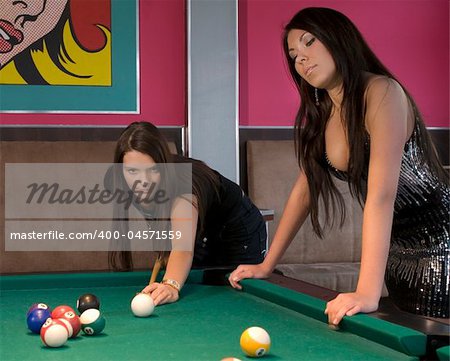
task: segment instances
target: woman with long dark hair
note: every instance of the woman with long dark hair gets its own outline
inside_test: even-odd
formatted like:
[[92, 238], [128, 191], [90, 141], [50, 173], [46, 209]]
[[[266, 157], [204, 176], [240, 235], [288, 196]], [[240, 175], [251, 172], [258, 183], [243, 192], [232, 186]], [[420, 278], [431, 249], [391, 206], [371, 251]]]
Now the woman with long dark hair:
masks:
[[327, 221], [338, 213], [341, 226], [345, 215], [343, 199], [333, 183], [333, 176], [347, 181], [352, 194], [364, 206], [361, 265], [356, 292], [340, 294], [327, 304], [325, 311], [331, 324], [337, 325], [345, 315], [353, 315], [359, 312], [371, 312], [377, 310], [384, 280], [392, 299], [398, 307], [409, 312], [436, 317], [449, 317], [449, 212], [450, 194], [446, 175], [439, 161], [418, 109], [411, 96], [372, 52], [353, 23], [343, 14], [329, 8], [305, 8], [296, 14], [286, 26], [284, 36], [284, 50], [291, 75], [301, 96], [301, 103], [296, 119], [296, 147], [300, 172], [286, 205], [283, 215], [269, 251], [263, 263], [253, 266], [240, 265], [230, 276], [230, 283], [237, 288], [242, 287], [237, 283], [244, 278], [263, 278], [269, 275], [309, 214], [315, 233], [321, 236], [326, 225], [320, 223], [318, 217], [319, 207], [323, 206]]
[[149, 242], [153, 242], [155, 251], [168, 251], [169, 255], [163, 281], [161, 283], [155, 282], [145, 287], [142, 292], [150, 293], [156, 305], [176, 301], [191, 268], [221, 268], [224, 275], [241, 263], [260, 263], [264, 259], [267, 234], [264, 221], [261, 214], [238, 185], [229, 180], [200, 161], [177, 155], [171, 154], [166, 140], [155, 126], [147, 122], [136, 122], [129, 125], [123, 132], [117, 142], [114, 159], [116, 170], [113, 174], [112, 188], [131, 194], [132, 202], [116, 202], [114, 212], [114, 221], [116, 233], [124, 236], [109, 254], [109, 263], [114, 270], [131, 270], [133, 266], [130, 249], [130, 207], [136, 208], [147, 221], [152, 237], [148, 237], [149, 232], [145, 233]]

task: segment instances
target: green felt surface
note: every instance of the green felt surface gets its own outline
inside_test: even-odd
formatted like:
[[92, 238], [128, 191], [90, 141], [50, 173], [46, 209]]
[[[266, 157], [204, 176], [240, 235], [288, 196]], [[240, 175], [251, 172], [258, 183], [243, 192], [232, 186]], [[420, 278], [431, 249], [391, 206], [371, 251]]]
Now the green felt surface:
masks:
[[449, 361], [450, 359], [450, 346], [444, 346], [446, 347], [442, 347], [437, 350], [437, 355], [440, 361]]
[[[218, 361], [225, 357], [233, 356], [243, 360], [250, 360], [240, 351], [239, 338], [244, 329], [251, 326], [264, 327], [272, 337], [272, 349], [262, 360], [406, 360], [418, 358], [381, 344], [379, 339], [390, 338], [385, 335], [391, 324], [377, 319], [374, 325], [367, 317], [355, 317], [347, 319], [341, 331], [333, 331], [321, 320], [324, 303], [320, 300], [261, 281], [252, 280], [244, 282], [245, 292], [240, 292], [224, 286], [207, 286], [199, 284], [201, 273], [192, 272], [190, 282], [183, 288], [181, 300], [176, 303], [157, 307], [153, 315], [148, 318], [135, 318], [129, 308], [131, 298], [148, 282], [148, 273], [125, 273], [18, 276], [1, 276], [0, 281], [0, 360], [157, 360], [166, 361], [173, 360]], [[96, 294], [101, 299], [101, 310], [106, 320], [106, 327], [103, 334], [92, 336], [81, 335], [68, 341], [64, 347], [52, 349], [45, 347], [38, 336], [27, 330], [25, 317], [29, 306], [37, 302], [44, 302], [54, 307], [60, 304], [67, 304], [74, 307], [78, 296], [87, 292]], [[420, 337], [407, 329], [394, 327], [395, 333], [404, 332], [406, 337]], [[360, 332], [358, 328], [371, 330], [368, 335]]]

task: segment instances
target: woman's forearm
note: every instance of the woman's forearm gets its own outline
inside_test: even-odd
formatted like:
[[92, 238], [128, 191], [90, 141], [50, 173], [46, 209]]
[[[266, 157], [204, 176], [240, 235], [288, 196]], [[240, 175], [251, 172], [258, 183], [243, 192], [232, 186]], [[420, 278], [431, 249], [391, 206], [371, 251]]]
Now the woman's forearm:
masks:
[[383, 199], [372, 200], [368, 199], [366, 203], [363, 219], [361, 265], [357, 288], [357, 292], [378, 300], [381, 296], [390, 242], [393, 214], [393, 201], [390, 196]]
[[163, 279], [169, 279], [177, 281], [182, 288], [187, 278], [192, 265], [193, 256], [193, 252], [189, 251], [178, 251], [172, 250], [169, 257], [165, 274]]

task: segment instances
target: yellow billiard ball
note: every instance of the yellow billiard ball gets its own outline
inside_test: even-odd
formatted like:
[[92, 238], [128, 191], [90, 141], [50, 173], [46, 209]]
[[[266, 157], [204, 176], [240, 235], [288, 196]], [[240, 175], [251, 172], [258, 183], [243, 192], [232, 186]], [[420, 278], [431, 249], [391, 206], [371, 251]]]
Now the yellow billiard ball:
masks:
[[242, 350], [247, 356], [254, 357], [260, 357], [268, 353], [271, 345], [270, 337], [267, 331], [260, 327], [250, 327], [243, 332], [240, 339], [240, 345]]

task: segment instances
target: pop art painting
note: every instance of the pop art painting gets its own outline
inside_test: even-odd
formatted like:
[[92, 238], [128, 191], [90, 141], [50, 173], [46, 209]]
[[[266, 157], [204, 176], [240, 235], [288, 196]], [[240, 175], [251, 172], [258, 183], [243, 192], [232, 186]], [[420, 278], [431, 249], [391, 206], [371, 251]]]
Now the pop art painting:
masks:
[[[137, 113], [138, 107], [138, 1], [132, 0], [2, 0], [0, 11], [0, 112], [69, 112], [73, 113], [122, 112]], [[121, 76], [125, 71], [129, 76]]]

